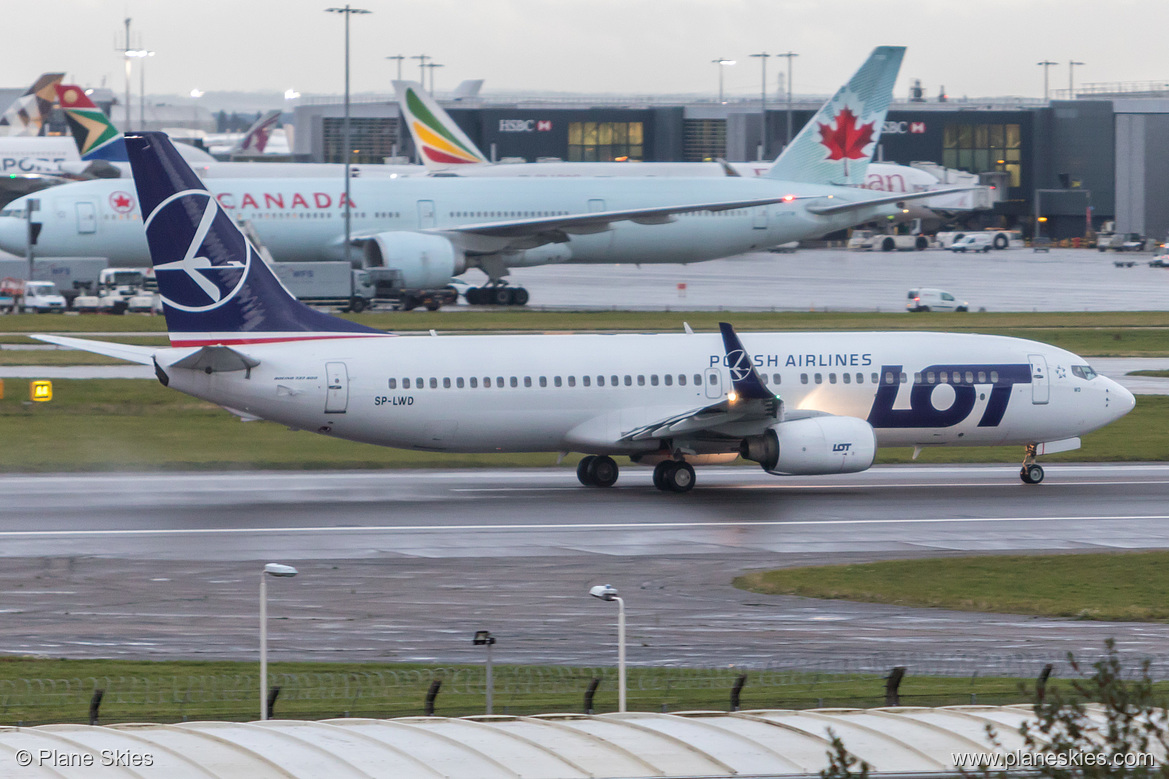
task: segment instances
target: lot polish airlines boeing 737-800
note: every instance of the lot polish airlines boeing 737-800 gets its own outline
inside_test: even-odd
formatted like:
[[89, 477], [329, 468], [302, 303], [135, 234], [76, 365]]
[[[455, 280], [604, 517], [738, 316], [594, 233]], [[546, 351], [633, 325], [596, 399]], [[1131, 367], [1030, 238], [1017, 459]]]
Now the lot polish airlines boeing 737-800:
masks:
[[[904, 49], [880, 46], [817, 115], [814, 132], [806, 128], [767, 175], [756, 178], [374, 178], [352, 180], [347, 203], [341, 183], [315, 179], [226, 179], [208, 182], [221, 207], [235, 218], [249, 221], [272, 256], [281, 261], [343, 259], [346, 204], [351, 206], [353, 242], [361, 246], [366, 265], [394, 270], [402, 290], [443, 288], [470, 267], [479, 267], [495, 282], [503, 279], [510, 268], [561, 263], [688, 263], [731, 256], [825, 234], [899, 211], [901, 201], [929, 197], [937, 193], [889, 194], [834, 183], [863, 177], [887, 110]], [[44, 194], [37, 211], [23, 198], [0, 211], [0, 249], [25, 255], [31, 214], [42, 223], [34, 249], [37, 256], [105, 256], [114, 264], [144, 264], [150, 260], [137, 200], [125, 182], [114, 180], [64, 185]]]
[[152, 366], [162, 384], [251, 417], [349, 440], [410, 449], [459, 452], [546, 451], [585, 452], [577, 475], [585, 485], [611, 486], [618, 478], [617, 454], [654, 467], [654, 485], [665, 491], [685, 492], [694, 485], [694, 464], [728, 461], [741, 454], [774, 474], [831, 474], [864, 471], [873, 463], [877, 446], [950, 446], [1016, 444], [1027, 447], [1021, 478], [1035, 484], [1044, 476], [1035, 456], [1078, 447], [1079, 436], [1125, 415], [1135, 404], [1131, 394], [1068, 351], [1032, 341], [996, 336], [926, 333], [750, 333], [741, 337], [726, 323], [719, 334], [637, 335], [512, 335], [400, 337], [329, 315], [299, 303], [285, 290], [219, 203], [161, 133], [143, 133], [125, 138], [171, 341], [170, 348], [135, 346], [58, 336], [36, 336], [42, 340]]

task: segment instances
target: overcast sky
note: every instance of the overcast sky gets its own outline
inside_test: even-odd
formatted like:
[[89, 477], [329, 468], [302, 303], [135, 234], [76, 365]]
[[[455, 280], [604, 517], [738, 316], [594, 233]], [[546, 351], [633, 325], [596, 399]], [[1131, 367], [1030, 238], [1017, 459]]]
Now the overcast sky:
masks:
[[[1169, 81], [1165, 40], [1169, 27], [1169, 2], [1163, 0], [728, 0], [358, 0], [372, 14], [352, 17], [352, 91], [387, 91], [397, 66], [385, 56], [427, 54], [443, 65], [435, 80], [440, 93], [466, 78], [486, 78], [485, 92], [550, 91], [639, 94], [717, 92], [717, 56], [739, 60], [725, 73], [727, 94], [757, 94], [760, 84], [759, 60], [748, 59], [749, 53], [795, 51], [795, 94], [830, 94], [876, 44], [908, 45], [896, 96], [904, 99], [912, 78], [920, 78], [932, 99], [942, 85], [951, 96], [1043, 96], [1043, 69], [1035, 64], [1046, 58], [1060, 63], [1051, 69], [1051, 89], [1068, 87], [1068, 59], [1080, 60], [1075, 83]], [[157, 51], [145, 71], [147, 93], [187, 94], [191, 90], [298, 90], [305, 93], [340, 93], [343, 88], [343, 20], [324, 11], [329, 0], [23, 0], [4, 4], [0, 86], [25, 86], [43, 71], [64, 70], [81, 85], [123, 88], [123, 18], [132, 17], [132, 44]], [[769, 93], [782, 66], [773, 59], [768, 66]], [[407, 60], [405, 76], [418, 78], [417, 60]]]

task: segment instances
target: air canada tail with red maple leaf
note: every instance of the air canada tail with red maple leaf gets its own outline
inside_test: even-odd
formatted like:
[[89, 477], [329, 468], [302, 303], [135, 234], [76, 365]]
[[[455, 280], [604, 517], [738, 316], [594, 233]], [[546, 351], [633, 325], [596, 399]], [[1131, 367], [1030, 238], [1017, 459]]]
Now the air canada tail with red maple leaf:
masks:
[[875, 48], [866, 61], [804, 127], [778, 158], [766, 176], [787, 181], [841, 185], [859, 185], [864, 183], [868, 165], [876, 148], [891, 100], [893, 89], [906, 47], [883, 46]]

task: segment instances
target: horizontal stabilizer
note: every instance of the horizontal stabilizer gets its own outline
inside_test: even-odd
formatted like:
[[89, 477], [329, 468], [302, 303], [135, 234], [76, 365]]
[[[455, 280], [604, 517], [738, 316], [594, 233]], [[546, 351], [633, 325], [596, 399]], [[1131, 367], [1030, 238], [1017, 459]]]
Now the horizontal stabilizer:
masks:
[[205, 346], [174, 363], [168, 367], [203, 371], [209, 373], [249, 370], [259, 365], [259, 361], [230, 347], [224, 346]]
[[872, 206], [896, 203], [907, 201], [927, 199], [932, 197], [977, 189], [977, 187], [970, 186], [968, 187], [958, 187], [910, 193], [894, 194], [870, 199], [842, 202], [838, 204], [821, 206], [813, 205], [807, 207], [808, 212], [819, 215], [828, 215], [866, 208]]
[[137, 346], [60, 336], [36, 334], [29, 337], [45, 342], [146, 365], [152, 365], [154, 355], [160, 347]]

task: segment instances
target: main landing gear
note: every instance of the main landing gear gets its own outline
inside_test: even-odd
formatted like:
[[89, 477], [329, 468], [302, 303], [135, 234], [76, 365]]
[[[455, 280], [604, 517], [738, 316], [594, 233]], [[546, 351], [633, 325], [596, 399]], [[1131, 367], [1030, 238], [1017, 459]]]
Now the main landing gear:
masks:
[[655, 466], [653, 474], [653, 482], [655, 487], [662, 491], [681, 493], [687, 492], [692, 489], [695, 483], [695, 472], [692, 466], [684, 461], [664, 460]]
[[1025, 457], [1020, 472], [1020, 477], [1023, 482], [1029, 484], [1039, 484], [1044, 478], [1044, 469], [1035, 462], [1036, 452], [1036, 445], [1027, 445]]
[[481, 288], [471, 287], [465, 291], [464, 296], [468, 304], [475, 305], [522, 306], [527, 304], [530, 298], [528, 291], [522, 287], [514, 287], [502, 284], [490, 284]]
[[590, 455], [583, 458], [579, 463], [577, 469], [577, 477], [583, 486], [610, 487], [614, 485], [618, 479], [619, 469], [615, 461], [610, 457], [604, 455], [598, 456]]

